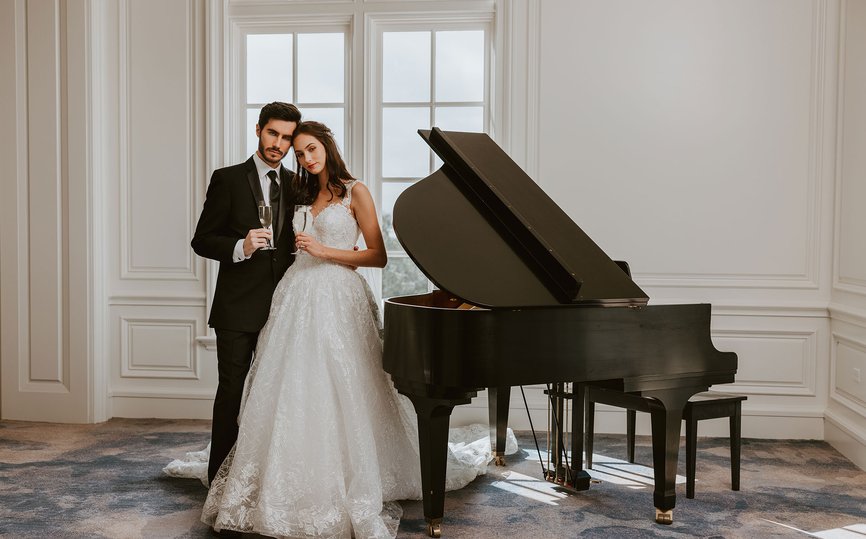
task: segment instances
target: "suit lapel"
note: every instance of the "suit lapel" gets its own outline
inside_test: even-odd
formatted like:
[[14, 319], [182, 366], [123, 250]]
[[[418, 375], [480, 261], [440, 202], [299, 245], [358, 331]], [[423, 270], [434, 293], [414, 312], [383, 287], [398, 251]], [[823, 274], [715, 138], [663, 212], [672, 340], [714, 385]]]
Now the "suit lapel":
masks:
[[265, 200], [262, 192], [261, 185], [258, 175], [255, 163], [252, 157], [245, 163], [248, 172], [247, 177], [256, 205]]

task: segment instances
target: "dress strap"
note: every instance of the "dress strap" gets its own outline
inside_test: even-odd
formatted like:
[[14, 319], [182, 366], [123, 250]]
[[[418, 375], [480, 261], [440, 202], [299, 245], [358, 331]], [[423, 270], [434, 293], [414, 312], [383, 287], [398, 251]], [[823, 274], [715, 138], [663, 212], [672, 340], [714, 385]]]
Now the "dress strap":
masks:
[[357, 180], [351, 180], [345, 184], [346, 189], [346, 193], [342, 200], [342, 204], [347, 207], [349, 207], [351, 203], [351, 195], [353, 186], [357, 183]]

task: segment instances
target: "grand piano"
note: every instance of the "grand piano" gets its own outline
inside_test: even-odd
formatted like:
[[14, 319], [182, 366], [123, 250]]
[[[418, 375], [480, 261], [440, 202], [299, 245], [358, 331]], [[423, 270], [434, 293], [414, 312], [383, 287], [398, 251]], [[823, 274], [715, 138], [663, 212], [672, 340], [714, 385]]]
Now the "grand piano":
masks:
[[[441, 536], [449, 421], [454, 406], [469, 403], [479, 390], [488, 389], [492, 445], [499, 464], [502, 460], [511, 386], [552, 383], [600, 383], [623, 391], [655, 398], [664, 411], [653, 422], [654, 503], [657, 523], [670, 523], [676, 500], [675, 484], [682, 412], [687, 399], [714, 384], [733, 382], [737, 367], [736, 354], [716, 350], [710, 340], [710, 304], [648, 305], [648, 297], [487, 134], [443, 131], [435, 128], [418, 132], [442, 160], [444, 166], [403, 192], [394, 205], [393, 226], [398, 239], [416, 265], [439, 288], [432, 293], [386, 299], [384, 311], [385, 334], [383, 364], [398, 390], [412, 401], [418, 418], [424, 513], [430, 537]], [[571, 475], [574, 489], [589, 489], [589, 475], [582, 468], [582, 414], [573, 414]]]

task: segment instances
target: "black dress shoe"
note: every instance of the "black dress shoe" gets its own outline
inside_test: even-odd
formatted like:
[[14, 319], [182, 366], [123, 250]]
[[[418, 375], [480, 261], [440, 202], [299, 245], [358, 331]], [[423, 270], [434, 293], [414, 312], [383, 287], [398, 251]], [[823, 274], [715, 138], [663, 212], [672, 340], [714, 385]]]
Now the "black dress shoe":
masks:
[[217, 537], [236, 538], [240, 538], [243, 536], [242, 532], [237, 531], [233, 530], [224, 530], [218, 531], [212, 528], [211, 529], [211, 534]]

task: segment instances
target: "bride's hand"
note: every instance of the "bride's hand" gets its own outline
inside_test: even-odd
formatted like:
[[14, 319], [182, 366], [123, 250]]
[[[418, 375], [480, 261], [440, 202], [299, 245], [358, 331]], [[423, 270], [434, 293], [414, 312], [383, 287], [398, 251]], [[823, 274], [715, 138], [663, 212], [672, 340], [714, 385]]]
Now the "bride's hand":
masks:
[[309, 234], [301, 232], [296, 235], [296, 244], [297, 248], [305, 251], [311, 255], [317, 257], [324, 258], [326, 255], [325, 247]]

